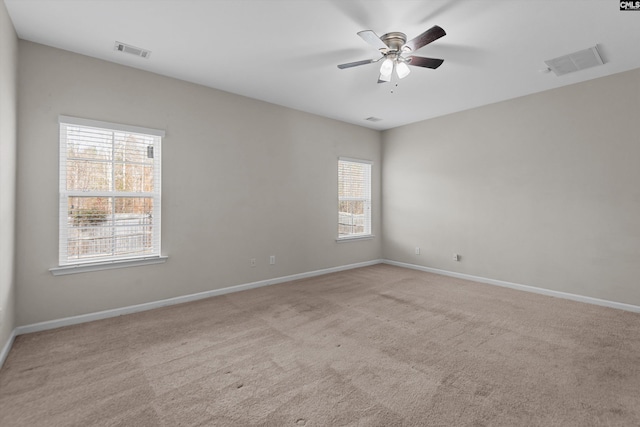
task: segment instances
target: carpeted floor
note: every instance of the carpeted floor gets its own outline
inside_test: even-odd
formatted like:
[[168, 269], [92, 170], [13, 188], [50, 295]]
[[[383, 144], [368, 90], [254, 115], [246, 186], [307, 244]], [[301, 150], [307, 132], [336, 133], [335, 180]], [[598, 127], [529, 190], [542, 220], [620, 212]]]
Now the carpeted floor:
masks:
[[95, 322], [17, 337], [0, 375], [0, 424], [4, 426], [239, 426], [258, 425], [281, 426], [635, 426], [640, 425], [640, 315], [385, 265], [377, 265]]

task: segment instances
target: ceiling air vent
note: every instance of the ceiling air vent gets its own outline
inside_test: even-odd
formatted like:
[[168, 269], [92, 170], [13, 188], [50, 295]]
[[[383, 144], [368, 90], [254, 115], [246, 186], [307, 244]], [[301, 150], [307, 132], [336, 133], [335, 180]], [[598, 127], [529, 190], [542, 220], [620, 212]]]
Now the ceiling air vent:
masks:
[[149, 58], [151, 51], [136, 47], [119, 42], [115, 42], [114, 50], [138, 56], [144, 58]]
[[550, 70], [559, 76], [574, 72], [588, 68], [604, 64], [596, 46], [590, 48], [572, 53], [564, 56], [545, 61]]
[[372, 122], [378, 122], [382, 120], [383, 119], [379, 118], [371, 116], [371, 117], [366, 118], [365, 120]]

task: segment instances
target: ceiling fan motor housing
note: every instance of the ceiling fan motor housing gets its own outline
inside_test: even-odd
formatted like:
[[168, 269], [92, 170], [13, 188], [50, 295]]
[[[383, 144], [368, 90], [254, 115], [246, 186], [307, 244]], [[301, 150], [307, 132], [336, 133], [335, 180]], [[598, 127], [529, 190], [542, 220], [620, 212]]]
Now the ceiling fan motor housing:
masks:
[[384, 44], [388, 46], [390, 52], [399, 52], [406, 43], [406, 35], [401, 32], [390, 32], [380, 37]]

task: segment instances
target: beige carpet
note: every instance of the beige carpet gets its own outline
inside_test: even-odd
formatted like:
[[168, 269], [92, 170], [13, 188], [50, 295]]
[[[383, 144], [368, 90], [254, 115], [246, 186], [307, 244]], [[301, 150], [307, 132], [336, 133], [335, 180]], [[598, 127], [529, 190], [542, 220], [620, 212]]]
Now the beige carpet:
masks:
[[18, 337], [0, 374], [0, 424], [4, 426], [202, 426], [263, 425], [276, 426], [491, 426], [640, 426], [640, 315], [384, 265], [377, 265], [150, 311]]

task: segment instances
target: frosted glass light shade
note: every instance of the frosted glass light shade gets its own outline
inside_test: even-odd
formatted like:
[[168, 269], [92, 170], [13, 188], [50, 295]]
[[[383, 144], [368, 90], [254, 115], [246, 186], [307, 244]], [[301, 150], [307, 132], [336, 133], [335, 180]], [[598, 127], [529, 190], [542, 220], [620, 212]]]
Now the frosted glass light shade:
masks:
[[399, 78], [402, 79], [407, 76], [410, 72], [410, 68], [408, 66], [405, 62], [398, 62], [396, 66], [396, 72]]
[[379, 82], [390, 82], [391, 80], [391, 74], [390, 74], [387, 76], [380, 74], [379, 78]]
[[383, 62], [380, 69], [380, 73], [381, 75], [386, 77], [391, 76], [393, 69], [393, 62], [390, 58], [386, 58]]

